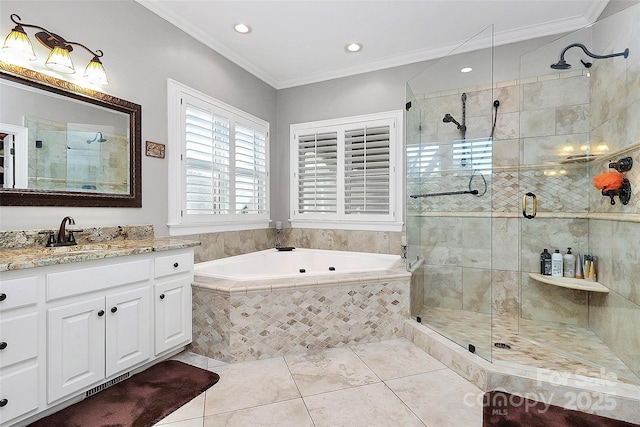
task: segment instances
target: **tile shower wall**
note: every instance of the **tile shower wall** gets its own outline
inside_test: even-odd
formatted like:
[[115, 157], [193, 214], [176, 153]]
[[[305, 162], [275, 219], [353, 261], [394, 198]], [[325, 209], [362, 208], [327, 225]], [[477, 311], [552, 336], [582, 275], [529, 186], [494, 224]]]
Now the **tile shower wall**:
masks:
[[612, 52], [627, 47], [632, 52], [626, 60], [595, 62], [591, 90], [592, 108], [590, 125], [592, 144], [606, 143], [612, 151], [620, 153], [613, 158], [597, 162], [594, 174], [608, 170], [608, 160], [616, 161], [622, 157], [631, 156], [634, 162], [633, 169], [625, 174], [632, 187], [632, 196], [628, 205], [617, 204], [611, 205], [609, 199], [598, 194], [597, 190], [591, 191], [590, 210], [597, 218], [589, 219], [589, 246], [598, 257], [599, 266], [598, 281], [610, 289], [609, 294], [592, 294], [589, 306], [589, 326], [636, 374], [640, 375], [640, 335], [637, 330], [640, 324], [640, 230], [640, 147], [640, 55], [640, 12], [635, 6], [635, 15], [629, 15], [629, 22], [619, 25], [619, 35], [604, 48]]

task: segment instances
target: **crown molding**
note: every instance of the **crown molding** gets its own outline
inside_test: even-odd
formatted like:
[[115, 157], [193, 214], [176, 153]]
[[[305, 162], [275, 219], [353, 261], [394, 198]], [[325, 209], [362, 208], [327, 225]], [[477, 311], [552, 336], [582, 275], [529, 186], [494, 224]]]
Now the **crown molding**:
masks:
[[[488, 38], [461, 40], [433, 48], [423, 49], [360, 64], [353, 66], [290, 79], [279, 80], [247, 58], [241, 55], [214, 39], [205, 32], [194, 28], [188, 21], [162, 3], [151, 0], [137, 0], [135, 1], [167, 21], [261, 80], [278, 90], [361, 74], [410, 64], [419, 62], [441, 58], [455, 51], [456, 54], [491, 47], [491, 42]], [[568, 33], [592, 25], [605, 8], [608, 2], [598, 1], [592, 1], [589, 8], [584, 15], [580, 15], [507, 31], [501, 31], [497, 29], [494, 36], [493, 45], [498, 46], [551, 35]]]

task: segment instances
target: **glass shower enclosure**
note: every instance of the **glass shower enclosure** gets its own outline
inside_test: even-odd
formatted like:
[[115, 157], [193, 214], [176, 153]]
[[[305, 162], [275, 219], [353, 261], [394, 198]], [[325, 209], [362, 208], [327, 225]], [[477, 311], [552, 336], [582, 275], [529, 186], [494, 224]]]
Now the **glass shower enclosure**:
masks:
[[[406, 165], [407, 169], [407, 222], [408, 262], [415, 273], [412, 291], [411, 316], [487, 360], [491, 360], [491, 345], [492, 217], [492, 153], [495, 112], [492, 76], [492, 29], [491, 26], [407, 83]], [[476, 51], [477, 46], [489, 46]]]
[[[406, 138], [407, 264], [413, 274], [411, 292], [411, 317], [464, 348], [493, 363], [534, 370], [540, 368], [640, 385], [640, 191], [640, 8], [638, 4], [531, 51], [524, 45], [501, 47], [502, 60], [511, 53], [512, 70], [494, 66], [493, 27], [488, 28], [407, 82]], [[597, 272], [591, 280], [570, 278], [551, 278], [541, 274], [541, 252], [558, 250], [564, 255], [570, 249], [582, 259], [593, 259]], [[594, 186], [594, 178], [612, 170], [621, 174], [628, 187], [607, 191]], [[599, 55], [621, 54], [605, 58], [591, 58], [581, 46]], [[551, 68], [561, 60], [573, 66], [569, 69]]]

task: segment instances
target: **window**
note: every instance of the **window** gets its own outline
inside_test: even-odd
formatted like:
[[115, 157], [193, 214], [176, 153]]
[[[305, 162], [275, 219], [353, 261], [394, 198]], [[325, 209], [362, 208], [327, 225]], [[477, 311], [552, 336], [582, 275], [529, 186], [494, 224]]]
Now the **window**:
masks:
[[237, 109], [171, 80], [168, 83], [170, 118], [169, 128], [171, 137], [169, 185], [170, 225], [171, 235], [189, 234], [201, 232], [234, 230], [267, 227], [269, 220], [269, 181], [268, 158], [269, 124]]
[[402, 111], [291, 125], [291, 218], [293, 226], [316, 228], [343, 228], [400, 231], [402, 227]]

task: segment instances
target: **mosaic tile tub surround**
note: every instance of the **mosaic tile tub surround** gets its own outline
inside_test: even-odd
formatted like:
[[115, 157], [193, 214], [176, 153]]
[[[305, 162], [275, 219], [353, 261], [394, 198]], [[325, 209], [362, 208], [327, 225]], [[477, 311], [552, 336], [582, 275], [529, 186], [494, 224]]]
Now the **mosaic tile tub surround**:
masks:
[[193, 341], [189, 349], [195, 353], [227, 362], [236, 362], [259, 359], [303, 351], [343, 346], [360, 342], [372, 342], [403, 336], [403, 323], [409, 315], [409, 291], [411, 274], [406, 272], [403, 260], [399, 260], [390, 270], [377, 274], [371, 273], [308, 277], [300, 280], [249, 282], [239, 282], [196, 276], [193, 288]]

